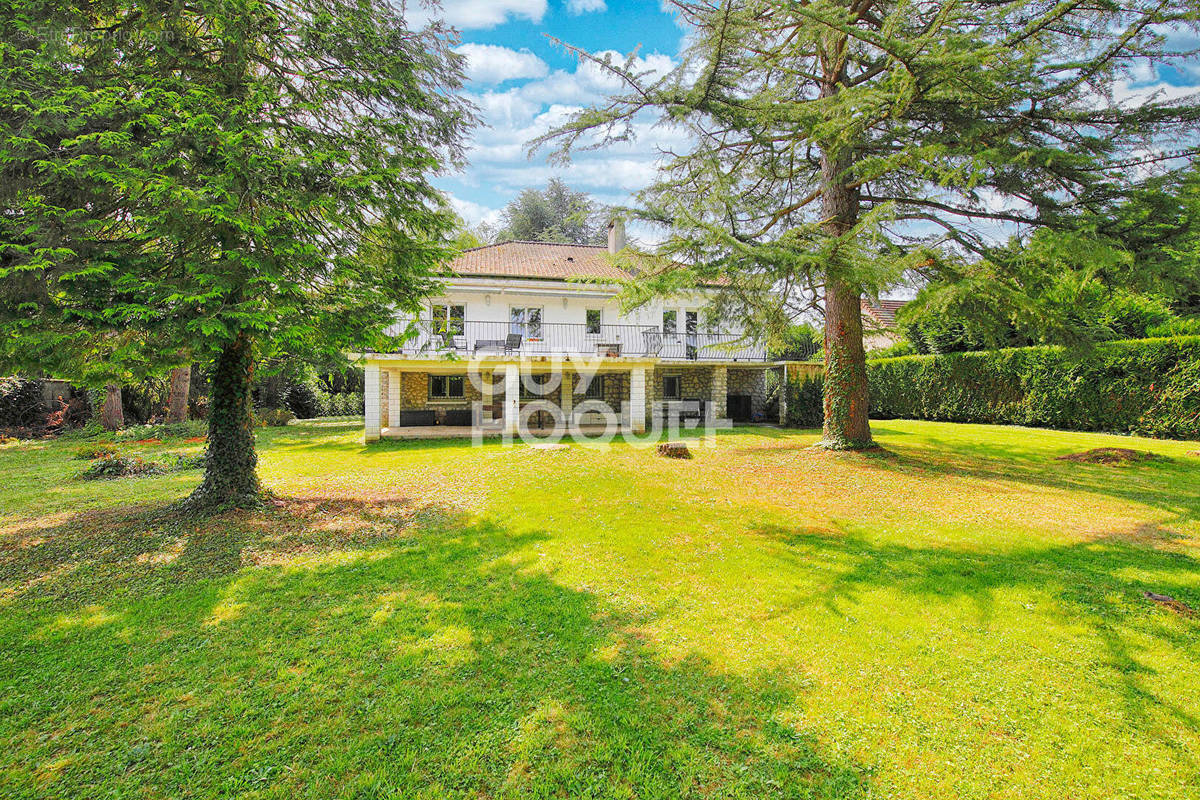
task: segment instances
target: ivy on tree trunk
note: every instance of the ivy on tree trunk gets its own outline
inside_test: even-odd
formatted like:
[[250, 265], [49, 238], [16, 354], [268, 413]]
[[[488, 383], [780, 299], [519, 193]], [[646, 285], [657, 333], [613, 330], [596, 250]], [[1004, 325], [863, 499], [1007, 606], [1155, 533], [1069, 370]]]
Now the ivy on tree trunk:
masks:
[[261, 504], [260, 487], [256, 470], [257, 458], [255, 454], [251, 388], [254, 366], [253, 344], [248, 334], [242, 332], [225, 345], [215, 357], [211, 379], [211, 394], [207, 456], [204, 479], [200, 485], [183, 503], [186, 510], [204, 510], [226, 507], [255, 507]]

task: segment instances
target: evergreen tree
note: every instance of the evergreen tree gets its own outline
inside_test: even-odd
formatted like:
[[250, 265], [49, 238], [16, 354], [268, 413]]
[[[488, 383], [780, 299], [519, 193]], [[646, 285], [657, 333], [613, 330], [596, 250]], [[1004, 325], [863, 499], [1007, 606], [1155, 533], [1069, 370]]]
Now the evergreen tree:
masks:
[[249, 389], [255, 361], [276, 350], [333, 352], [370, 346], [390, 322], [395, 306], [411, 306], [427, 285], [426, 273], [447, 253], [442, 241], [454, 218], [427, 177], [461, 157], [461, 141], [472, 112], [456, 97], [463, 77], [453, 38], [437, 27], [411, 31], [397, 9], [384, 0], [99, 0], [85, 4], [9, 0], [0, 21], [0, 343], [0, 367], [51, 367], [64, 377], [89, 376], [96, 361], [134, 376], [178, 366], [181, 351], [212, 364], [207, 473], [188, 504], [198, 508], [259, 502]]
[[594, 245], [605, 244], [607, 240], [607, 224], [606, 209], [590, 199], [586, 193], [570, 189], [560, 178], [552, 178], [544, 190], [525, 189], [504, 208], [500, 228], [493, 235], [493, 241], [536, 241]]
[[831, 448], [870, 447], [860, 296], [879, 292], [911, 269], [935, 276], [944, 262], [991, 256], [996, 226], [1035, 228], [1070, 224], [1077, 215], [1123, 195], [1136, 177], [1167, 168], [1194, 154], [1200, 108], [1195, 97], [1130, 104], [1114, 90], [1135, 67], [1178, 64], [1194, 53], [1163, 35], [1198, 26], [1195, 5], [1154, 0], [996, 0], [926, 3], [873, 0], [790, 2], [779, 0], [673, 2], [690, 33], [680, 66], [664, 76], [637, 72], [633, 56], [621, 63], [575, 51], [621, 81], [628, 91], [578, 115], [534, 144], [554, 143], [560, 155], [631, 138], [647, 115], [690, 133], [691, 149], [669, 156], [656, 182], [640, 196], [640, 217], [671, 227], [663, 259], [692, 265], [683, 279], [666, 268], [655, 273], [665, 290], [687, 280], [725, 278], [730, 296], [756, 323], [783, 329], [785, 301], [800, 292], [817, 292], [823, 300], [826, 343], [824, 445]]

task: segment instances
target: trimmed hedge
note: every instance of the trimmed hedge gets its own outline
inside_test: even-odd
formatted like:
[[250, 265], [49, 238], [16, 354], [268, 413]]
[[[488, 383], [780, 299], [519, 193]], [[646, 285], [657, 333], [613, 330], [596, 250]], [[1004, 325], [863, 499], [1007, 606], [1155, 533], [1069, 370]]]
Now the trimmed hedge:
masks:
[[930, 356], [909, 356], [868, 362], [872, 418], [908, 418], [958, 422], [1013, 424], [1060, 429], [1136, 433], [1169, 438], [1200, 439], [1200, 336], [1109, 342], [1084, 351], [1048, 346]]

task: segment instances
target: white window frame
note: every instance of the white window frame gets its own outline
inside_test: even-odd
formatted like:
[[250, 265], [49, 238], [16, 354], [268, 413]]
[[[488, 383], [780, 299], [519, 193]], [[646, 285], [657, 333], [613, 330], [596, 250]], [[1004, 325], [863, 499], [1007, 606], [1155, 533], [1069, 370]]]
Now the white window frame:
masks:
[[[603, 331], [603, 309], [595, 308], [587, 308], [585, 311], [585, 335], [592, 337], [598, 337], [602, 335]], [[590, 323], [587, 317], [594, 312], [598, 316], [597, 329], [594, 333], [590, 329]]]
[[[528, 305], [530, 306], [509, 306], [509, 327], [510, 333], [520, 333], [525, 341], [539, 341], [543, 339], [545, 320], [544, 306]], [[528, 313], [531, 309], [538, 311], [537, 336], [530, 336]], [[515, 322], [513, 314], [516, 310], [521, 312], [521, 322]], [[520, 330], [513, 330], [519, 325]]]
[[[466, 309], [466, 304], [453, 302], [431, 303], [430, 310], [431, 323], [435, 332], [448, 332], [457, 336], [465, 335]], [[461, 320], [462, 330], [451, 330], [450, 323], [452, 319], [451, 310], [457, 308], [462, 310]], [[439, 322], [443, 327], [439, 328]], [[439, 309], [441, 314], [439, 318]]]

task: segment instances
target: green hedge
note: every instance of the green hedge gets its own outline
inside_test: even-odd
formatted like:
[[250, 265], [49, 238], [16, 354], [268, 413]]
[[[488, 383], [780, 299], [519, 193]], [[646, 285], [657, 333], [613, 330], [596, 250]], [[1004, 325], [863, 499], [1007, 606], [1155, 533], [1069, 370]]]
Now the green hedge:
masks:
[[959, 422], [1014, 424], [1062, 429], [1138, 433], [1169, 438], [1200, 439], [1200, 336], [1109, 342], [1087, 350], [1071, 350], [1060, 347], [1037, 347], [931, 356], [910, 356], [872, 361], [868, 366], [872, 418], [909, 418]]

